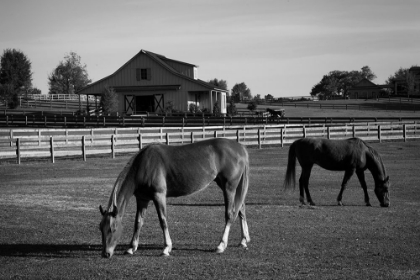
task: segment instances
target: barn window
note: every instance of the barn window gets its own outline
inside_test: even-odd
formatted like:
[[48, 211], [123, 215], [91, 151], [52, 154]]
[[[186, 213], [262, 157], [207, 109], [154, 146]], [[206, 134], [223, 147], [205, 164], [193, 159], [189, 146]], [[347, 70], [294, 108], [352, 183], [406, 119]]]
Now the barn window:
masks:
[[149, 68], [137, 68], [136, 71], [136, 79], [137, 81], [144, 80], [151, 80], [151, 69]]

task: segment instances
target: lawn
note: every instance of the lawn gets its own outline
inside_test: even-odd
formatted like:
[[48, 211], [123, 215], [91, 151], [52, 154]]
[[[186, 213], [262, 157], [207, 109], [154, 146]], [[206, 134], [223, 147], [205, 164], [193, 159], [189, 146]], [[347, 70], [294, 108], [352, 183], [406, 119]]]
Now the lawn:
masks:
[[107, 204], [114, 181], [130, 156], [122, 155], [114, 159], [102, 157], [89, 158], [87, 162], [74, 159], [58, 159], [55, 164], [42, 161], [29, 161], [20, 165], [5, 163], [0, 165], [0, 279], [239, 279], [420, 279], [420, 198], [418, 170], [420, 163], [420, 142], [372, 143], [381, 154], [391, 180], [391, 208], [381, 208], [373, 192], [373, 181], [369, 173], [366, 177], [373, 207], [364, 207], [363, 194], [355, 175], [350, 181], [343, 198], [344, 207], [336, 206], [336, 199], [343, 174], [314, 167], [310, 183], [311, 193], [317, 207], [299, 207], [298, 190], [285, 192], [282, 188], [288, 149], [276, 147], [261, 149], [249, 148], [251, 164], [249, 192], [247, 198], [247, 215], [251, 238], [248, 251], [236, 246], [240, 240], [240, 227], [237, 221], [231, 231], [229, 247], [224, 254], [218, 255], [213, 252], [220, 240], [224, 224], [223, 200], [221, 192], [214, 183], [208, 189], [191, 196], [168, 200], [169, 228], [174, 245], [171, 257], [161, 257], [163, 238], [154, 207], [150, 205], [142, 233], [139, 249], [133, 256], [123, 255], [133, 231], [135, 199], [130, 202], [124, 221], [124, 234], [116, 253], [111, 259], [101, 258], [100, 217], [98, 206]]

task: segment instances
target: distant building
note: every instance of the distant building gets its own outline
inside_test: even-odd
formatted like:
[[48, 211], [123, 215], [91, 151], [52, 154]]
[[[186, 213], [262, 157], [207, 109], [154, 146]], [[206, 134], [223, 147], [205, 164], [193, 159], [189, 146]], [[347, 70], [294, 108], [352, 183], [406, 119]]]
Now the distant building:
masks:
[[389, 88], [389, 86], [387, 85], [377, 85], [374, 83], [365, 78], [348, 90], [348, 97], [351, 99], [375, 99], [379, 97], [380, 97], [381, 93], [385, 88]]
[[[146, 112], [161, 113], [165, 112], [165, 106], [171, 104], [172, 108], [179, 111], [188, 111], [190, 104], [194, 104], [197, 108], [212, 112], [216, 101], [220, 109], [220, 113], [226, 114], [226, 102], [227, 90], [220, 89], [208, 83], [197, 78], [197, 65], [171, 59], [162, 55], [144, 50], [142, 50], [112, 74], [97, 81], [89, 85], [77, 92], [77, 94], [97, 97], [102, 95], [106, 86], [112, 87], [118, 93], [119, 106], [118, 110], [120, 114], [132, 115]], [[98, 106], [96, 102], [93, 106]]]
[[413, 87], [411, 92], [409, 92], [407, 85], [407, 80], [405, 79], [401, 79], [395, 80], [393, 86], [393, 90], [395, 95], [406, 95], [410, 94], [415, 95], [420, 95], [420, 67], [418, 66], [414, 66], [409, 69], [409, 74], [413, 75], [412, 76], [412, 85]]

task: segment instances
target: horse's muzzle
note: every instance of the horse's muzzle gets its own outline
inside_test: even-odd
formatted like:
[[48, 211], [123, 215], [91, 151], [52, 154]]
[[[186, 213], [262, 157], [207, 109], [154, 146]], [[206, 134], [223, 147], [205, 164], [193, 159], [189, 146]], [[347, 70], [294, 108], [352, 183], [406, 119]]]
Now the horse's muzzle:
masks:
[[107, 252], [103, 251], [102, 253], [102, 257], [105, 258], [111, 258], [112, 254], [112, 253]]

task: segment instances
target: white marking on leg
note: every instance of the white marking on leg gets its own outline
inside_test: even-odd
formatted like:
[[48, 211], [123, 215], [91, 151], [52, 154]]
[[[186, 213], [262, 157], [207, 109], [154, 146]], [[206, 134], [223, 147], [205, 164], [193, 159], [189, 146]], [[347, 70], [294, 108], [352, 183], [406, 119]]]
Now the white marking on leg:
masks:
[[217, 248], [216, 252], [218, 253], [222, 253], [226, 250], [228, 243], [228, 238], [230, 230], [231, 225], [228, 223], [225, 228], [222, 238], [221, 242], [220, 243]]

